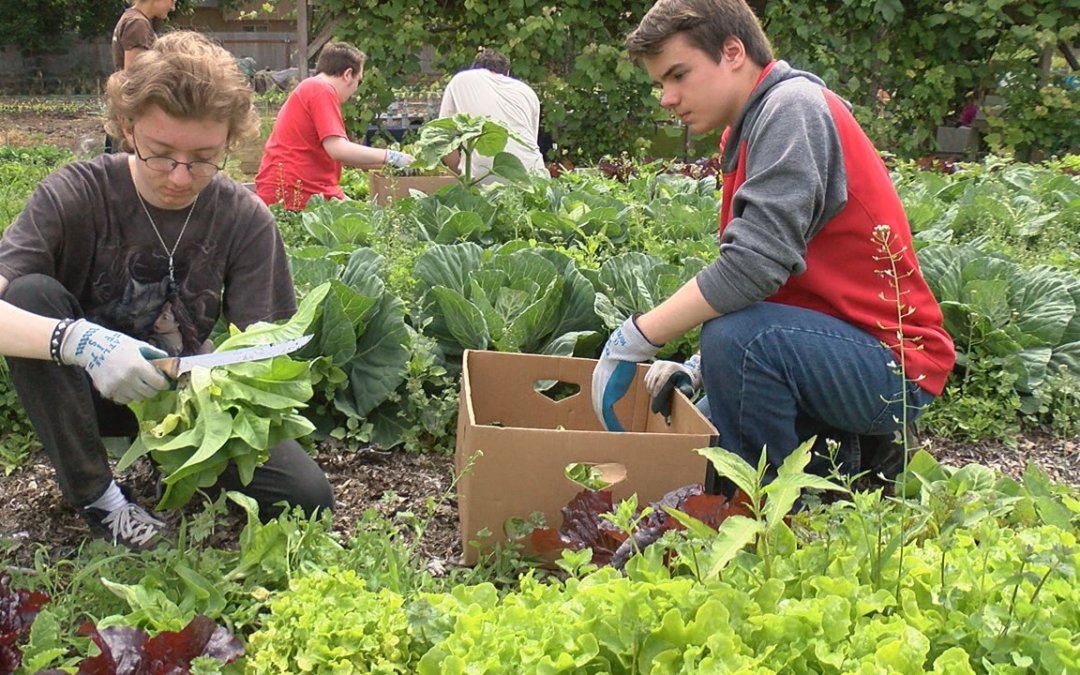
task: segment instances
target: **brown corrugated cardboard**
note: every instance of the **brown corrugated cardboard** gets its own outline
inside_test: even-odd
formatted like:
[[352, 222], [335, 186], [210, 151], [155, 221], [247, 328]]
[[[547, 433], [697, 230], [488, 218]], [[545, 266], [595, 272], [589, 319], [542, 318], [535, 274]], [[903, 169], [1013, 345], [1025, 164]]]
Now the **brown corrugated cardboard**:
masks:
[[372, 170], [369, 175], [369, 191], [372, 199], [381, 206], [385, 206], [391, 199], [395, 200], [410, 196], [410, 190], [415, 190], [429, 195], [442, 187], [458, 181], [457, 177], [449, 175], [441, 176], [388, 176]]
[[[627, 479], [612, 488], [616, 501], [636, 492], [641, 504], [658, 499], [671, 489], [705, 480], [706, 459], [691, 450], [712, 445], [717, 431], [684, 395], [676, 393], [670, 427], [662, 416], [649, 412], [650, 401], [642, 381], [647, 365], [640, 366], [636, 384], [615, 409], [630, 431], [621, 433], [605, 432], [594, 414], [591, 399], [591, 378], [596, 360], [468, 350], [464, 353], [454, 468], [461, 476], [458, 485], [458, 505], [465, 564], [475, 564], [478, 552], [468, 542], [478, 540], [477, 533], [486, 528], [493, 536], [483, 542], [489, 546], [505, 540], [502, 527], [509, 517], [526, 518], [535, 511], [544, 513], [548, 527], [561, 526], [561, 510], [582, 488], [564, 477], [565, 465], [576, 462], [619, 463], [626, 467]], [[536, 385], [552, 381], [580, 386], [580, 392], [557, 401], [538, 391]]]

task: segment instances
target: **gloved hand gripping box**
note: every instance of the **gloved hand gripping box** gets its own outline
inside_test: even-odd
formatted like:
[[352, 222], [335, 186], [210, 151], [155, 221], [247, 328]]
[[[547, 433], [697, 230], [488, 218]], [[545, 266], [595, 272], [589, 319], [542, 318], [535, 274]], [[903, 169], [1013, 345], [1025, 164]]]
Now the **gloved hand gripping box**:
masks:
[[650, 399], [642, 381], [648, 365], [639, 366], [637, 379], [627, 396], [615, 408], [622, 421], [630, 420], [626, 432], [605, 432], [592, 408], [591, 379], [596, 360], [588, 359], [468, 350], [464, 353], [454, 470], [459, 474], [458, 507], [465, 564], [476, 564], [479, 551], [470, 545], [487, 528], [493, 536], [481, 540], [485, 549], [505, 540], [504, 525], [509, 518], [527, 518], [534, 512], [543, 512], [548, 528], [562, 525], [561, 511], [582, 488], [565, 477], [564, 470], [571, 463], [613, 463], [625, 466], [626, 478], [611, 488], [616, 502], [636, 492], [640, 505], [658, 499], [673, 488], [704, 482], [707, 462], [695, 449], [715, 445], [716, 429], [683, 394], [676, 392], [669, 424], [662, 415], [650, 412]]

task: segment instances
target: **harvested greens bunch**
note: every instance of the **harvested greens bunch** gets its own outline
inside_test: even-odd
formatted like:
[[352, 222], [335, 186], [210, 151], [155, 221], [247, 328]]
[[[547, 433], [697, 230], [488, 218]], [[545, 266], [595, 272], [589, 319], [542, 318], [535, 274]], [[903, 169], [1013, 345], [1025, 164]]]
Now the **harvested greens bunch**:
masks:
[[[319, 360], [302, 360], [297, 354], [212, 368], [197, 367], [178, 380], [176, 388], [130, 406], [139, 421], [139, 436], [118, 464], [121, 471], [148, 453], [162, 471], [165, 490], [157, 509], [177, 508], [186, 504], [198, 489], [213, 486], [230, 461], [235, 462], [242, 483], [250, 483], [256, 467], [267, 460], [270, 448], [284, 440], [303, 437], [314, 431], [314, 425], [299, 412], [311, 398]], [[312, 326], [331, 285], [325, 284], [307, 294], [293, 318], [284, 324], [255, 323], [242, 332], [230, 326], [230, 335], [216, 347], [216, 352], [284, 341], [304, 335]]]

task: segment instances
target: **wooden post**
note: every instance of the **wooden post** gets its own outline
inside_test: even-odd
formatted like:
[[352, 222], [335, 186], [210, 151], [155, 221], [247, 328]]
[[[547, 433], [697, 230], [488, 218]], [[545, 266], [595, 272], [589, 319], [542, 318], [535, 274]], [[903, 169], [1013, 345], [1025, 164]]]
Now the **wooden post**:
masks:
[[297, 0], [296, 11], [297, 51], [298, 58], [299, 76], [301, 80], [308, 78], [308, 4], [307, 0]]

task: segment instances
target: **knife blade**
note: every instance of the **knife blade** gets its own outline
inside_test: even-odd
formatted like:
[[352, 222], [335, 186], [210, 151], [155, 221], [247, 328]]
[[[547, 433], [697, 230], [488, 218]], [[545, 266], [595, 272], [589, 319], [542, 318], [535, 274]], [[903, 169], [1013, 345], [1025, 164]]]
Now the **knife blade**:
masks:
[[265, 359], [294, 352], [308, 343], [313, 338], [311, 334], [281, 342], [226, 351], [191, 356], [171, 357], [151, 360], [151, 362], [165, 374], [174, 379], [198, 366], [207, 368]]

